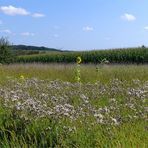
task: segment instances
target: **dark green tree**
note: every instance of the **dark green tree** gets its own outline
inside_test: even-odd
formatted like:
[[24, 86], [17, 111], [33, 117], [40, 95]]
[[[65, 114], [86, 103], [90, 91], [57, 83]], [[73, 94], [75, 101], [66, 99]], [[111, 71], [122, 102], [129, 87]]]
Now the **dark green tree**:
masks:
[[6, 63], [11, 63], [13, 61], [13, 57], [11, 51], [10, 44], [7, 38], [3, 37], [1, 37], [0, 40], [0, 63], [3, 63], [1, 64]]

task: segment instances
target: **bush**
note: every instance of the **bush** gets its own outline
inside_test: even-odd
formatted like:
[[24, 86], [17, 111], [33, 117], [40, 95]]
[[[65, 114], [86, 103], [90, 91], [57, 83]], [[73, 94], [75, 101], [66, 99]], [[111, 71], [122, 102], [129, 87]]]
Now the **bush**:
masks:
[[0, 63], [9, 63], [13, 61], [13, 57], [11, 51], [11, 49], [9, 45], [10, 45], [9, 40], [8, 42], [7, 38], [1, 37], [0, 40]]

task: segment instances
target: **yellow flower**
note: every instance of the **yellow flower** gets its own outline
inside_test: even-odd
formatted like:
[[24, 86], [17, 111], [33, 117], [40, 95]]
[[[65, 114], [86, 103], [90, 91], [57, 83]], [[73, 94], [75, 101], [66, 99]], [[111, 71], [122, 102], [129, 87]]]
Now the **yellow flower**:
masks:
[[24, 80], [22, 79], [24, 79], [26, 78], [22, 75], [21, 74], [20, 79]]
[[82, 61], [81, 57], [79, 55], [76, 60], [77, 64], [80, 64]]
[[77, 82], [80, 82], [81, 78], [80, 80], [80, 77], [78, 77], [76, 78]]

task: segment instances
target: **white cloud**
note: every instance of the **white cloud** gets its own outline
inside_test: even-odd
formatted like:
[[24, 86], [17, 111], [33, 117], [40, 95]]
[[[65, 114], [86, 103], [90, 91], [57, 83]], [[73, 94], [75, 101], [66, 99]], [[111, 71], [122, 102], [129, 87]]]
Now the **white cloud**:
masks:
[[83, 31], [93, 31], [94, 29], [94, 28], [89, 26], [85, 26], [84, 28], [83, 26]]
[[32, 17], [38, 18], [43, 17], [45, 17], [45, 15], [40, 13], [36, 13], [32, 14]]
[[137, 18], [133, 15], [128, 13], [126, 13], [120, 17], [123, 18], [121, 19], [128, 21], [135, 21], [136, 19]]
[[28, 32], [24, 32], [20, 34], [23, 36], [34, 36], [36, 34]]
[[45, 15], [41, 13], [31, 13], [25, 9], [20, 7], [15, 7], [11, 5], [7, 6], [1, 6], [0, 8], [0, 12], [4, 13], [4, 14], [12, 16], [19, 15], [26, 16], [27, 15], [31, 16], [35, 18], [38, 18], [45, 17]]
[[30, 13], [26, 10], [22, 8], [18, 7], [18, 8], [10, 5], [8, 6], [1, 6], [0, 9], [4, 14], [13, 16], [16, 15], [29, 15]]
[[6, 30], [0, 30], [1, 33], [5, 33], [9, 34], [13, 33], [8, 29], [4, 29]]
[[148, 26], [145, 26], [144, 29], [147, 30], [148, 30]]

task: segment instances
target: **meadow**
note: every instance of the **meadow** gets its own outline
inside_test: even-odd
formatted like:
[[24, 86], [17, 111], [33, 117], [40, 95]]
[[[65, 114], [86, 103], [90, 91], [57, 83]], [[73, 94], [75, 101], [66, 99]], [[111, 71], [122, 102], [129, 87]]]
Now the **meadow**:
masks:
[[31, 147], [68, 147], [77, 148], [120, 147], [126, 148], [131, 147], [144, 148], [148, 148], [148, 65], [108, 65], [100, 64], [96, 65], [92, 64], [81, 64], [79, 67], [80, 79], [79, 83], [76, 79], [78, 68], [76, 64], [12, 64], [8, 65], [0, 65], [0, 143], [0, 147], [22, 147], [26, 148]]

